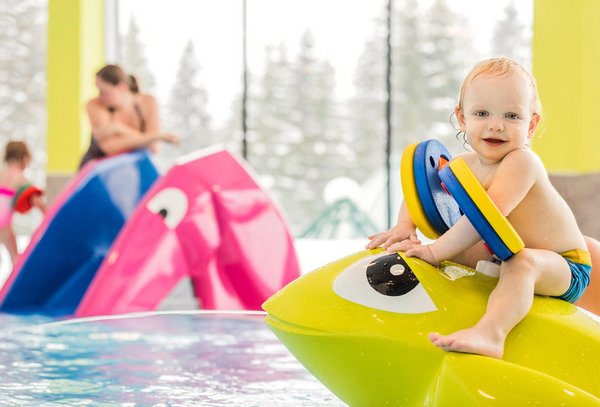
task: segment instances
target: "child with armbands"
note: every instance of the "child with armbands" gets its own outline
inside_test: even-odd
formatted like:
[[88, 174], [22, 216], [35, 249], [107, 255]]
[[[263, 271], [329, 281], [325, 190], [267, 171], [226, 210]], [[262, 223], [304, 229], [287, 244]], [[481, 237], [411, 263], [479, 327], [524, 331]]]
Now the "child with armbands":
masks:
[[25, 213], [33, 207], [39, 208], [42, 212], [46, 211], [45, 201], [41, 190], [31, 184], [24, 175], [24, 171], [29, 165], [31, 161], [31, 154], [26, 144], [21, 141], [10, 141], [5, 145], [4, 160], [4, 167], [0, 171], [0, 238], [7, 248], [12, 260], [13, 265], [18, 254], [17, 244], [15, 234], [12, 227], [12, 216], [14, 211]]
[[[489, 297], [486, 312], [474, 326], [448, 334], [431, 333], [428, 338], [435, 345], [446, 351], [466, 352], [499, 358], [503, 356], [505, 339], [510, 332], [528, 313], [532, 305], [534, 294], [553, 296], [573, 303], [579, 298], [589, 283], [592, 262], [584, 238], [569, 207], [550, 182], [541, 160], [529, 147], [541, 117], [541, 108], [535, 79], [522, 66], [507, 58], [496, 58], [479, 62], [465, 78], [460, 90], [459, 102], [455, 109], [460, 129], [464, 133], [471, 150], [462, 156], [483, 186], [491, 199], [520, 235], [526, 247], [501, 264], [499, 281]], [[473, 267], [481, 260], [489, 260], [490, 254], [475, 229], [465, 216], [432, 244], [423, 244], [416, 238], [415, 227], [403, 203], [396, 225], [389, 230], [369, 237], [367, 248], [382, 247], [390, 252], [405, 251], [406, 255], [420, 258], [435, 265], [447, 259]]]

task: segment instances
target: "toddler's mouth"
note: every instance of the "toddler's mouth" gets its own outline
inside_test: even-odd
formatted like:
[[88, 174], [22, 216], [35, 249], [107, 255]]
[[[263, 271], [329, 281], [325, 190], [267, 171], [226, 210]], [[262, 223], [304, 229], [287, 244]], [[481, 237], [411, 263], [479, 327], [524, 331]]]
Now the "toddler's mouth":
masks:
[[504, 140], [493, 138], [485, 138], [484, 141], [485, 142], [489, 144], [495, 145], [499, 145], [505, 142]]

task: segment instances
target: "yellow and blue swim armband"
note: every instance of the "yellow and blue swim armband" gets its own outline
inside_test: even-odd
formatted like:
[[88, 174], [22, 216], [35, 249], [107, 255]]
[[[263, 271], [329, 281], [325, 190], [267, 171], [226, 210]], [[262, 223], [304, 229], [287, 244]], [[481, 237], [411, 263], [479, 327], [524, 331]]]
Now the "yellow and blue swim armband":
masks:
[[491, 199], [479, 181], [462, 158], [458, 158], [440, 170], [439, 174], [440, 178], [465, 215], [494, 254], [500, 259], [504, 261], [524, 248], [524, 242], [510, 223], [502, 214]]
[[428, 238], [435, 239], [444, 233], [458, 221], [462, 215], [456, 202], [443, 187], [438, 172], [440, 163], [447, 163], [451, 158], [450, 153], [441, 143], [435, 140], [427, 140], [422, 142], [412, 144], [404, 149], [401, 162], [401, 181], [404, 198], [407, 208], [412, 220], [420, 231]]

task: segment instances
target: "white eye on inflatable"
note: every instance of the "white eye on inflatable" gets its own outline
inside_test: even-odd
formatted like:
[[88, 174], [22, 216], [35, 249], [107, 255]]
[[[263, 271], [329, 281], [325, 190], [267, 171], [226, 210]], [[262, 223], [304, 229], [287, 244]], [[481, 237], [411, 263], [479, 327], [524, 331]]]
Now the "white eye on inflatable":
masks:
[[341, 297], [352, 302], [372, 308], [391, 312], [407, 314], [416, 314], [436, 311], [437, 308], [426, 291], [403, 258], [397, 254], [382, 253], [375, 256], [371, 256], [354, 263], [338, 275], [334, 282], [333, 287], [334, 292]]
[[176, 228], [186, 214], [188, 207], [188, 199], [184, 192], [177, 188], [170, 187], [172, 188], [166, 188], [157, 193], [148, 203], [147, 206], [148, 210], [162, 217], [167, 227], [171, 229]]

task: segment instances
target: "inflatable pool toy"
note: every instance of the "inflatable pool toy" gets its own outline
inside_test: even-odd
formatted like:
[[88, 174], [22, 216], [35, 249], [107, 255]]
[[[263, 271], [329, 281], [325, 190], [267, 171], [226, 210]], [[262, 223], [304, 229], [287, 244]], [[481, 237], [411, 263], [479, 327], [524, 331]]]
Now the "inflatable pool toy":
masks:
[[82, 170], [66, 187], [49, 208], [42, 223], [35, 232], [25, 252], [20, 256], [0, 293], [0, 311], [12, 313], [36, 313], [52, 315], [67, 315], [73, 313], [115, 237], [142, 197], [159, 175], [146, 152], [138, 151], [88, 163]]
[[423, 142], [411, 144], [404, 149], [401, 161], [400, 172], [401, 182], [404, 199], [409, 213], [417, 228], [427, 237], [431, 239], [436, 239], [458, 221], [462, 215], [456, 202], [443, 187], [438, 175], [439, 166], [445, 164], [452, 157], [443, 145], [435, 140], [428, 140]]
[[199, 152], [183, 158], [152, 187], [119, 235], [77, 310], [76, 316], [83, 316], [153, 310], [180, 280], [187, 275], [192, 281], [195, 293], [204, 309], [259, 309], [264, 300], [300, 274], [291, 236], [281, 214], [265, 192], [258, 186], [241, 161], [226, 150]]
[[146, 152], [139, 151], [88, 163], [84, 168], [66, 187], [49, 208], [43, 221], [34, 234], [25, 252], [20, 256], [0, 293], [0, 311], [12, 313], [36, 313], [52, 315], [68, 315], [73, 313], [113, 241], [128, 217], [132, 214], [140, 199], [158, 177], [158, 173]]
[[257, 184], [241, 160], [225, 150], [209, 150], [184, 157], [154, 184], [119, 235], [77, 309], [76, 316], [100, 315], [154, 310], [182, 278], [189, 277], [203, 309], [260, 309], [261, 304], [276, 291], [300, 275], [292, 237], [281, 214], [269, 197]]
[[503, 360], [474, 355], [445, 352], [430, 343], [426, 337], [429, 332], [449, 333], [472, 325], [484, 314], [487, 298], [497, 281], [459, 265], [448, 263], [436, 268], [418, 259], [374, 251], [362, 251], [302, 276], [271, 297], [263, 306], [267, 313], [266, 322], [284, 344], [306, 368], [341, 399], [352, 406], [519, 406], [526, 405], [555, 406], [600, 406], [600, 324], [575, 306], [558, 299], [536, 296], [529, 314], [508, 336]]
[[444, 184], [453, 197], [458, 203], [462, 211], [494, 254], [501, 260], [506, 260], [516, 253], [524, 248], [524, 243], [510, 223], [502, 214], [489, 197], [483, 187], [462, 158], [457, 158], [439, 171], [439, 175]]

